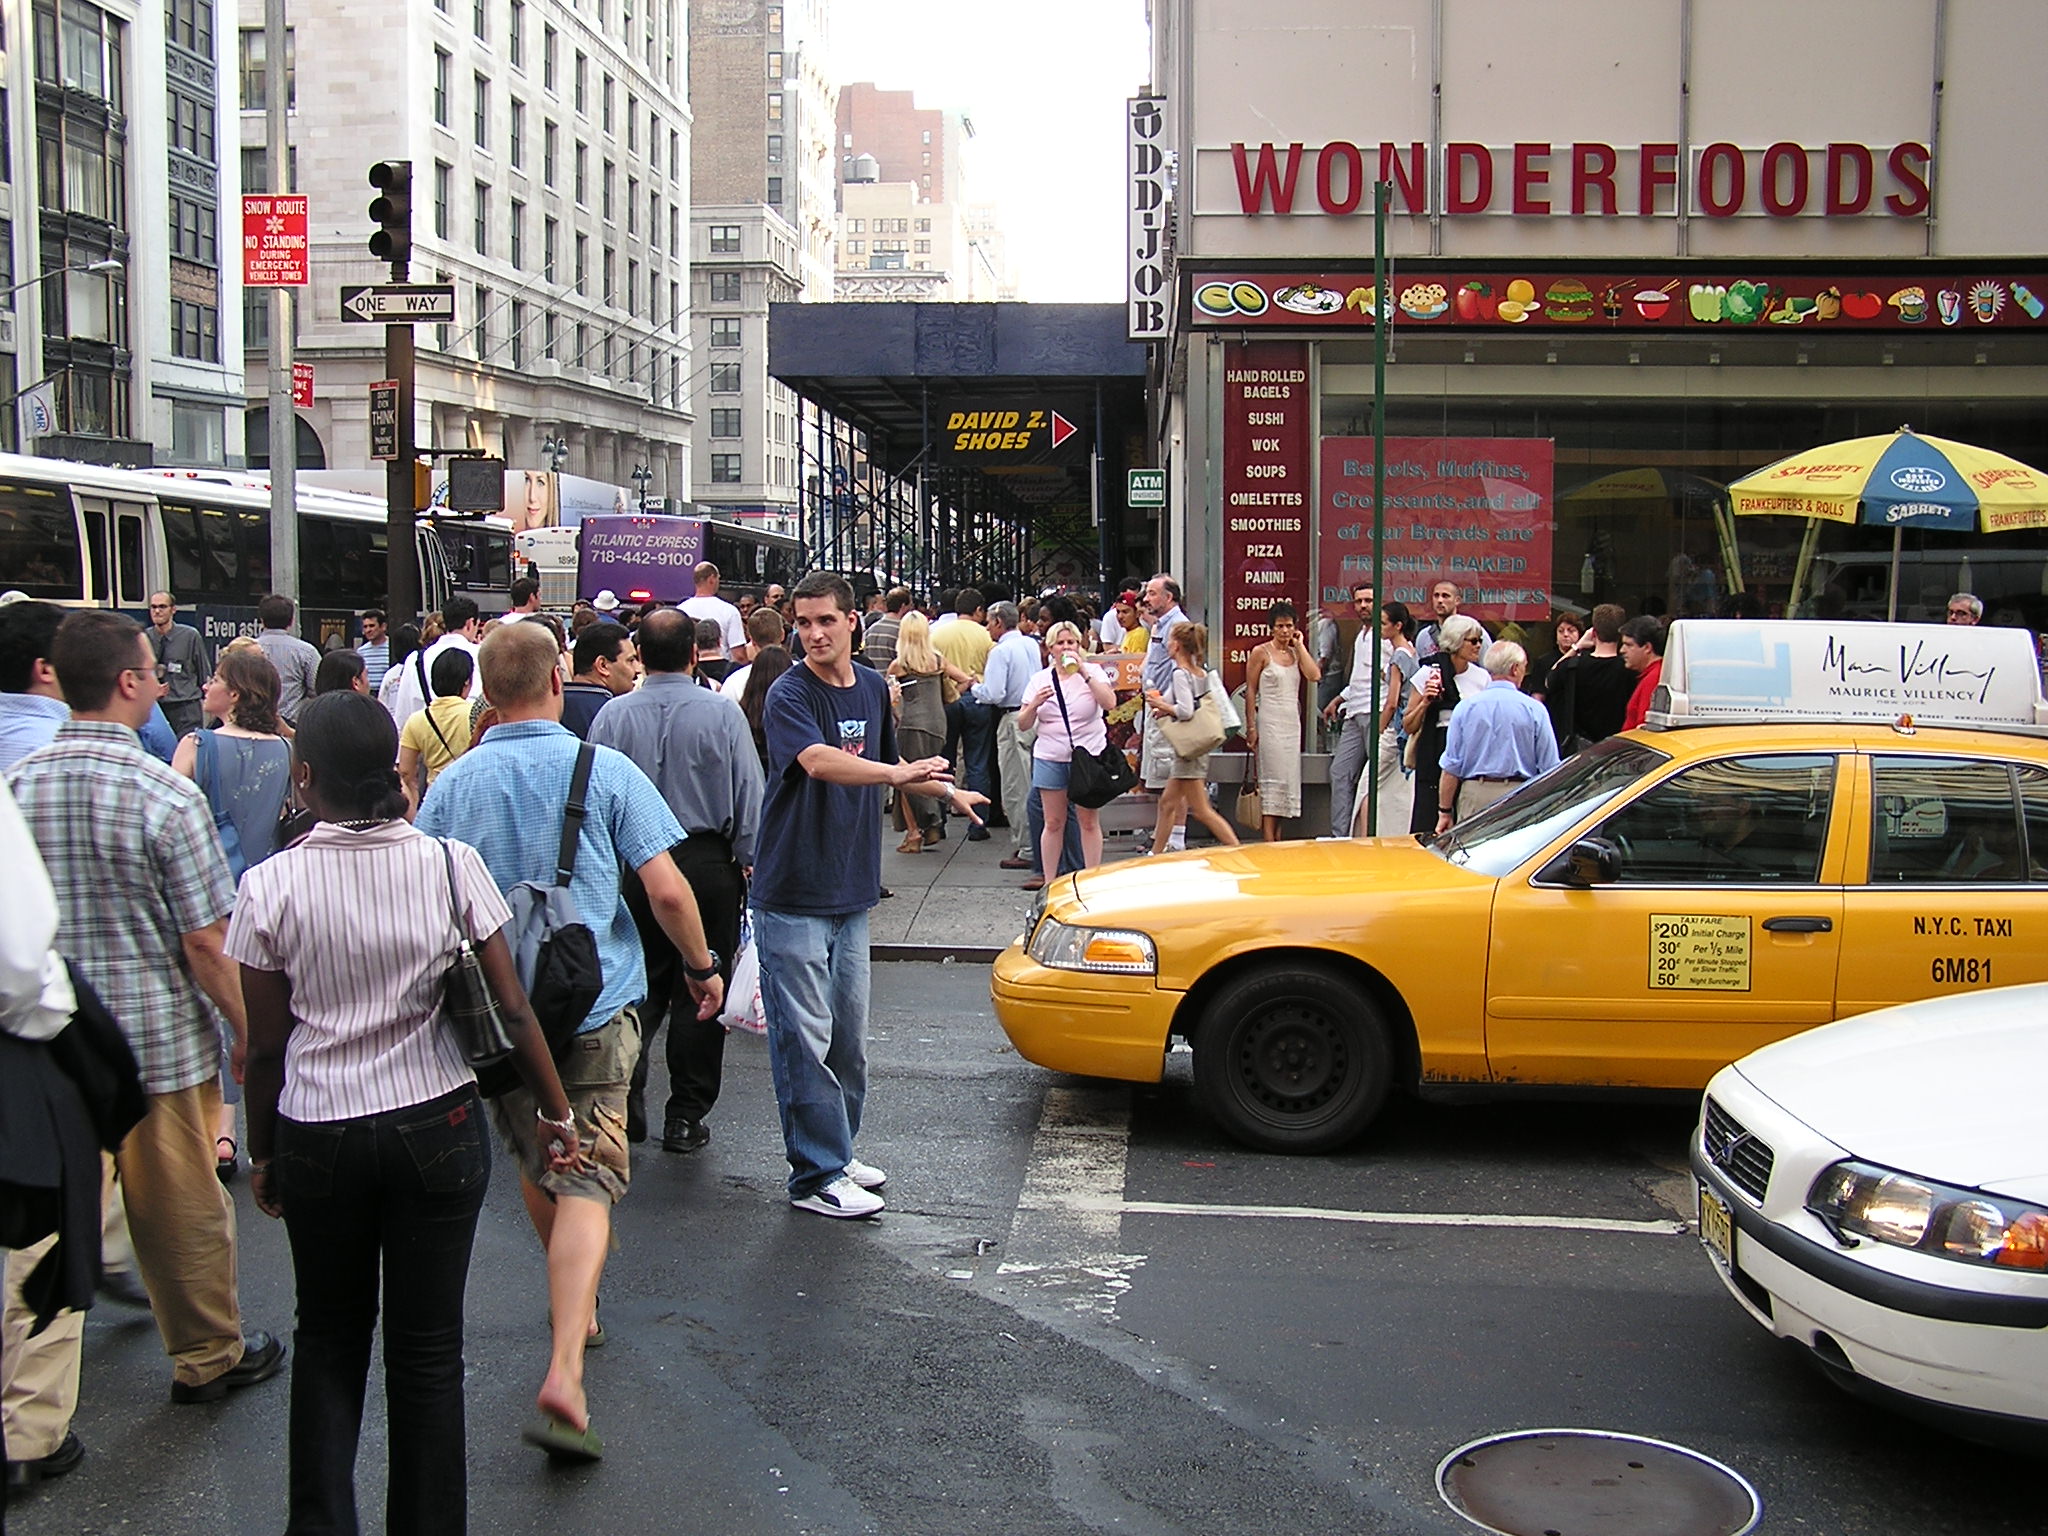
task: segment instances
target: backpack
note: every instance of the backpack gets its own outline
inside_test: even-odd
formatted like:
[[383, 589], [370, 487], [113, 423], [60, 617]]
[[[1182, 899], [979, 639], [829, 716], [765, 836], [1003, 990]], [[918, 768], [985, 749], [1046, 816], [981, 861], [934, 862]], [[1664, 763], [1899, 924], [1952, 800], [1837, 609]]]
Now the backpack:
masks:
[[[505, 931], [519, 977], [553, 1058], [559, 1065], [603, 989], [603, 976], [594, 933], [582, 920], [570, 893], [595, 753], [594, 745], [580, 744], [563, 817], [556, 869], [552, 883], [521, 881], [504, 893], [512, 915]], [[493, 1098], [521, 1082], [509, 1059], [478, 1073], [479, 1091]]]

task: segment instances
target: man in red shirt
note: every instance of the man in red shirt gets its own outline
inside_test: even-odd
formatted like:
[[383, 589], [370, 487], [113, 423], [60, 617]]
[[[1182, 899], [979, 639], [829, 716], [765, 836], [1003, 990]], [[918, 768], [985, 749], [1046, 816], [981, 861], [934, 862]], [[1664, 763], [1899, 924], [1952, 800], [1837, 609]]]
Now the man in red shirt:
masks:
[[1621, 629], [1620, 649], [1626, 666], [1638, 679], [1624, 715], [1623, 730], [1631, 730], [1643, 724], [1661, 677], [1662, 659], [1666, 631], [1663, 622], [1653, 616], [1643, 615], [1628, 621]]

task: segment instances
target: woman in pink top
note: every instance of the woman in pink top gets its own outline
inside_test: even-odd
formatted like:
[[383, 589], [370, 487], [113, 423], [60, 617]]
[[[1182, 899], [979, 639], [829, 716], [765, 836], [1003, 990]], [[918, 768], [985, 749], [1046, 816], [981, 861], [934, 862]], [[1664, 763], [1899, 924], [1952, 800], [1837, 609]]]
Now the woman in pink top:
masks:
[[[1059, 867], [1068, 807], [1068, 781], [1075, 747], [1097, 753], [1107, 746], [1106, 712], [1116, 706], [1115, 694], [1106, 671], [1082, 658], [1083, 639], [1077, 625], [1064, 621], [1055, 624], [1045, 638], [1052, 665], [1036, 672], [1027, 684], [1018, 719], [1019, 728], [1035, 727], [1031, 786], [1039, 791], [1044, 815], [1040, 857], [1048, 879]], [[1097, 810], [1076, 806], [1084, 867], [1093, 868], [1101, 863], [1102, 834]]]

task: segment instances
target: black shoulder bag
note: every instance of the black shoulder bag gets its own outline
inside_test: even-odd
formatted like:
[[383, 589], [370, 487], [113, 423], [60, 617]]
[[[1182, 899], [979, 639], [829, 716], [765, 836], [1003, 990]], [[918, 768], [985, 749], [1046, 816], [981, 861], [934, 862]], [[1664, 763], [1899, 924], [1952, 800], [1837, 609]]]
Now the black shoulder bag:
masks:
[[1082, 808], [1099, 809], [1136, 785], [1136, 775], [1122, 751], [1110, 744], [1097, 753], [1079, 748], [1075, 741], [1060, 679], [1055, 671], [1051, 683], [1069, 739], [1071, 760], [1068, 796], [1072, 803]]

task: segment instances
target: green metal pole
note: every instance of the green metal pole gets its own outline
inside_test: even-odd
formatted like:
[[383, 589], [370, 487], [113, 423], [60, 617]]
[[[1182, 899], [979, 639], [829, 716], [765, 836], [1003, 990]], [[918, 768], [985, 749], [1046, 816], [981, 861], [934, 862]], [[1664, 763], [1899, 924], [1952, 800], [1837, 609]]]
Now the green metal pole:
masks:
[[[1379, 640], [1379, 606], [1384, 600], [1384, 582], [1385, 378], [1388, 339], [1385, 331], [1393, 308], [1387, 301], [1386, 224], [1391, 202], [1392, 183], [1380, 180], [1374, 186], [1374, 386], [1372, 426], [1374, 445], [1372, 531], [1372, 586], [1375, 607], [1363, 617], [1357, 644], [1377, 647]], [[1363, 769], [1368, 777], [1366, 828], [1369, 834], [1378, 830], [1379, 791], [1378, 780], [1382, 671], [1375, 658], [1370, 695], [1370, 712], [1364, 727], [1369, 731]]]

